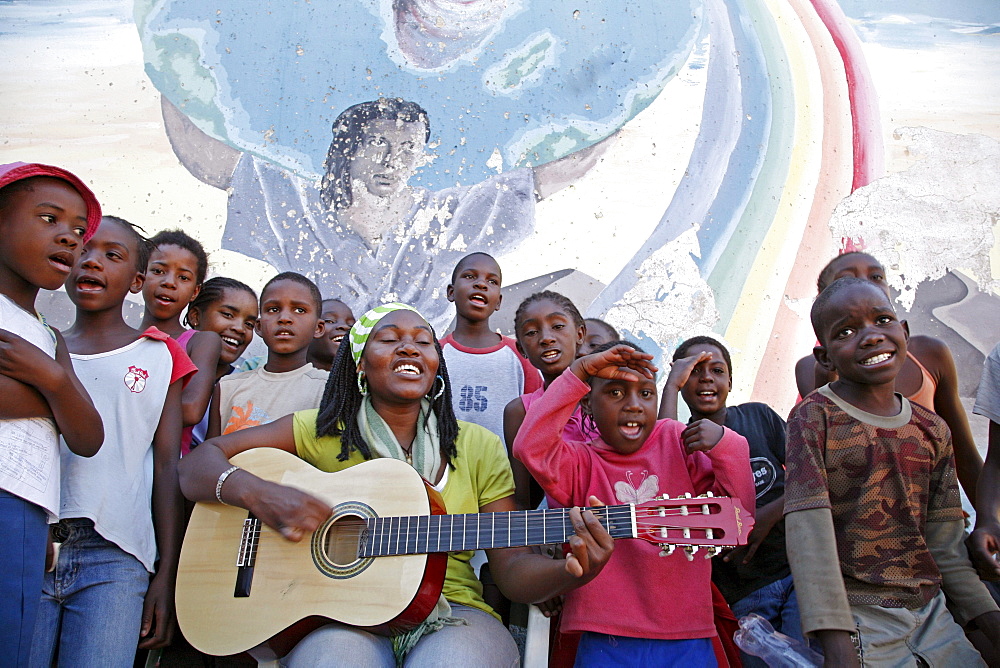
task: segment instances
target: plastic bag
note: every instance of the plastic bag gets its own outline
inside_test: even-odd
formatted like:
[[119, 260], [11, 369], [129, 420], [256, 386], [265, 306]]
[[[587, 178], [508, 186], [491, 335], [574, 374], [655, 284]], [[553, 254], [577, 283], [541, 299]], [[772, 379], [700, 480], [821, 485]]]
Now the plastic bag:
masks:
[[756, 614], [752, 613], [743, 617], [739, 621], [740, 628], [733, 638], [742, 651], [761, 658], [772, 668], [815, 668], [823, 665], [823, 657], [801, 642], [775, 630], [767, 620]]

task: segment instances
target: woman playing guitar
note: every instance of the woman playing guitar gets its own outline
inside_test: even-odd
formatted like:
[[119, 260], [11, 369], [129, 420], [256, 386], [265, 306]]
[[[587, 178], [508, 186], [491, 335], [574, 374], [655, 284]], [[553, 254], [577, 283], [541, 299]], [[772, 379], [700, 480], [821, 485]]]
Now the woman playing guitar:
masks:
[[[496, 436], [477, 426], [455, 420], [448, 375], [436, 336], [423, 317], [408, 305], [388, 304], [374, 308], [356, 322], [336, 358], [320, 408], [287, 416], [269, 424], [208, 440], [182, 461], [179, 474], [185, 496], [196, 501], [216, 501], [244, 508], [290, 541], [301, 541], [332, 516], [329, 505], [302, 491], [262, 479], [230, 464], [229, 459], [238, 453], [258, 447], [278, 448], [296, 455], [323, 471], [334, 472], [371, 459], [390, 457], [408, 462], [442, 494], [448, 513], [515, 511], [514, 486], [505, 450]], [[283, 661], [288, 665], [394, 665], [405, 657], [407, 666], [459, 658], [470, 665], [514, 665], [519, 655], [511, 637], [481, 596], [481, 588], [468, 561], [472, 552], [449, 553], [441, 598], [428, 617], [411, 631], [389, 638], [331, 622], [306, 636]], [[613, 551], [613, 539], [590, 511], [572, 510], [570, 516], [576, 532], [569, 542], [572, 552], [565, 561], [548, 559], [525, 548], [487, 549], [491, 570], [499, 587], [512, 601], [540, 602], [589, 582], [601, 571]]]

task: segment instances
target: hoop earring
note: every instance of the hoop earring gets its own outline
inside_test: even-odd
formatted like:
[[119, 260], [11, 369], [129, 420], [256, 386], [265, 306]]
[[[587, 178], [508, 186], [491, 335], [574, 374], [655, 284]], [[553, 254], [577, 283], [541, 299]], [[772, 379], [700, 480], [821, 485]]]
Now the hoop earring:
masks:
[[357, 373], [357, 385], [359, 392], [363, 397], [367, 396], [369, 391], [368, 386], [367, 380], [364, 372], [359, 370]]
[[[435, 378], [435, 384], [439, 379], [441, 382], [441, 387], [437, 392], [433, 394], [432, 398], [430, 394], [427, 395], [432, 403], [436, 401], [442, 397], [445, 391], [445, 382], [442, 375], [438, 374]], [[432, 393], [434, 386], [432, 383]]]

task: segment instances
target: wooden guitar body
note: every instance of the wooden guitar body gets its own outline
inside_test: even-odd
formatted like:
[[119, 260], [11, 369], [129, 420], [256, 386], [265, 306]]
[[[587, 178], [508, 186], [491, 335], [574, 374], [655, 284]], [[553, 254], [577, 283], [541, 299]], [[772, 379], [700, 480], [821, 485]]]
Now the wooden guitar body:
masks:
[[292, 454], [265, 447], [234, 456], [231, 462], [264, 479], [300, 489], [328, 502], [335, 515], [329, 522], [296, 544], [254, 519], [259, 530], [251, 567], [237, 565], [249, 534], [252, 540], [258, 529], [245, 530], [249, 514], [245, 509], [213, 503], [198, 503], [189, 523], [181, 553], [176, 590], [177, 617], [185, 637], [195, 648], [212, 655], [236, 654], [270, 639], [272, 647], [282, 653], [306, 634], [329, 619], [387, 634], [411, 628], [424, 619], [439, 599], [447, 563], [447, 553], [420, 554], [360, 559], [349, 548], [337, 550], [336, 542], [350, 541], [352, 518], [443, 514], [441, 498], [406, 463], [390, 459], [372, 460], [354, 472], [351, 468], [337, 473], [323, 473]]
[[[230, 461], [260, 478], [302, 490], [328, 503], [334, 515], [302, 542], [292, 544], [244, 509], [213, 503], [198, 503], [193, 513], [181, 551], [176, 588], [177, 617], [184, 635], [195, 648], [213, 655], [236, 654], [266, 642], [281, 656], [308, 632], [331, 620], [385, 634], [394, 634], [411, 629], [425, 619], [440, 598], [449, 552], [566, 542], [574, 532], [568, 508], [446, 515], [441, 497], [408, 464], [392, 459], [375, 459], [336, 473], [323, 473], [292, 454], [272, 448], [259, 448], [238, 454]], [[669, 558], [678, 546], [690, 561], [703, 546], [703, 557], [713, 557], [722, 547], [746, 544], [754, 520], [737, 499], [707, 495], [657, 498], [641, 503], [606, 506], [591, 509], [612, 537], [639, 539], [659, 545], [661, 556]]]

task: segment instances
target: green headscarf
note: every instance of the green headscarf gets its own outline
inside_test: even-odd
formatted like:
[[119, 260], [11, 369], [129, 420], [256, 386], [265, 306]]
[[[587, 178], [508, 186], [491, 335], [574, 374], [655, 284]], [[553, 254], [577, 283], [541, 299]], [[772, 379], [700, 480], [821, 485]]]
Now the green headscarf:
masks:
[[367, 341], [376, 324], [387, 315], [398, 310], [409, 310], [424, 318], [413, 306], [397, 302], [392, 302], [375, 307], [363, 314], [354, 324], [348, 334], [350, 342], [352, 356], [356, 366], [360, 364], [360, 360]]

